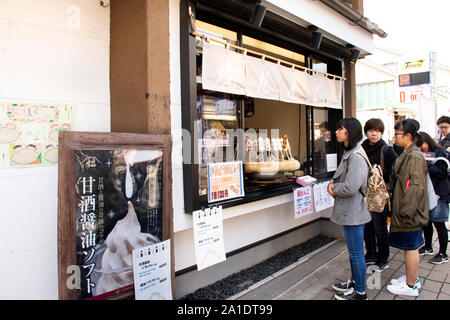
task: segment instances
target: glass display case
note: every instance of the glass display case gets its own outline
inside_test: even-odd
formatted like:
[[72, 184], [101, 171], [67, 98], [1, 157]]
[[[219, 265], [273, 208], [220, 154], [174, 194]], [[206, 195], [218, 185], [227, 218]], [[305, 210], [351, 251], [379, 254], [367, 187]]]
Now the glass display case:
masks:
[[[197, 99], [197, 120], [198, 134], [199, 184], [199, 196], [206, 196], [207, 192], [207, 171], [208, 163], [214, 163], [232, 161], [236, 160], [237, 143], [231, 140], [230, 133], [234, 132], [239, 126], [238, 100], [231, 95], [214, 93], [214, 96], [206, 94], [198, 94]], [[205, 91], [199, 90], [200, 93]]]

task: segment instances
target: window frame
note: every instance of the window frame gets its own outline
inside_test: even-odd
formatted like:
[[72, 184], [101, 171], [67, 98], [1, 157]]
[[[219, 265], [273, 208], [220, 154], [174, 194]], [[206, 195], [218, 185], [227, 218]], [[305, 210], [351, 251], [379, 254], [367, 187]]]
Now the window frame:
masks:
[[[295, 43], [299, 41], [293, 38], [291, 42], [276, 37], [278, 32], [262, 32], [236, 20], [228, 16], [223, 19], [214, 20], [218, 17], [208, 17], [205, 3], [201, 4], [202, 10], [197, 10], [198, 1], [186, 0], [180, 0], [180, 42], [182, 127], [192, 133], [195, 131], [194, 122], [197, 118], [197, 86], [196, 79], [197, 75], [196, 56], [196, 38], [190, 34], [192, 30], [188, 13], [190, 7], [196, 17], [198, 12], [198, 19], [232, 31], [237, 32], [237, 44], [241, 47], [243, 34], [244, 35], [302, 54], [305, 58], [305, 67], [311, 68], [313, 59], [317, 59], [327, 63], [328, 72], [339, 76], [343, 76], [343, 60], [337, 56], [330, 56], [330, 54], [313, 52], [300, 44]], [[183, 163], [183, 181], [185, 213], [190, 214], [194, 211], [207, 207], [221, 205], [225, 208], [252, 202], [289, 193], [298, 185], [294, 182], [289, 184], [276, 185], [268, 187], [262, 190], [249, 193], [244, 197], [211, 203], [204, 203], [205, 196], [199, 196], [199, 164], [195, 164], [195, 143], [194, 138], [190, 140], [191, 164]], [[306, 169], [305, 174], [313, 175], [314, 169], [314, 162], [312, 157], [314, 148], [314, 140], [311, 136], [311, 129], [314, 125], [314, 109], [322, 109], [333, 110], [333, 125], [329, 125], [331, 130], [343, 116], [343, 109], [317, 107], [306, 105], [306, 130], [307, 152]], [[238, 111], [241, 115], [238, 126], [244, 129], [243, 98], [238, 102]], [[330, 179], [334, 172], [313, 176], [322, 180]], [[341, 147], [337, 146], [338, 162], [342, 153]], [[207, 10], [216, 10], [212, 7]]]

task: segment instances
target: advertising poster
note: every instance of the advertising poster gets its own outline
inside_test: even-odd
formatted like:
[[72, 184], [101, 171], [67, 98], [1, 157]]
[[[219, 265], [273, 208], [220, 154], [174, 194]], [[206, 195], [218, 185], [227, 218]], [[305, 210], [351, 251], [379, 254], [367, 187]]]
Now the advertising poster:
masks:
[[77, 291], [77, 299], [103, 298], [114, 294], [117, 289], [133, 286], [133, 250], [149, 246], [160, 242], [162, 238], [162, 166], [163, 152], [159, 150], [112, 149], [108, 150], [74, 150], [75, 161], [76, 219], [76, 263], [80, 270], [81, 276], [80, 287]]
[[194, 239], [195, 245], [195, 251], [197, 267], [198, 271], [204, 269], [210, 266], [226, 260], [223, 233], [223, 223], [222, 206], [218, 207], [208, 208], [204, 210], [200, 210], [193, 212]]
[[71, 130], [73, 125], [75, 106], [67, 104], [38, 104], [0, 103], [0, 168], [18, 168], [39, 166], [46, 165], [54, 165], [58, 163], [58, 132], [64, 130]]
[[170, 265], [171, 267], [170, 256], [170, 239], [153, 245], [146, 246], [142, 248], [133, 250], [133, 270], [134, 278], [135, 300], [172, 300]]
[[235, 198], [244, 196], [242, 162], [240, 160], [235, 162], [214, 163], [208, 164], [208, 202], [213, 202]]
[[326, 182], [316, 184], [313, 186], [314, 200], [315, 211], [318, 212], [334, 206], [334, 198], [327, 192], [327, 188], [330, 181], [326, 181]]
[[313, 208], [312, 195], [312, 190], [311, 186], [307, 186], [305, 187], [301, 187], [294, 190], [294, 201], [295, 215], [295, 219], [297, 219], [306, 215], [310, 214], [314, 212]]

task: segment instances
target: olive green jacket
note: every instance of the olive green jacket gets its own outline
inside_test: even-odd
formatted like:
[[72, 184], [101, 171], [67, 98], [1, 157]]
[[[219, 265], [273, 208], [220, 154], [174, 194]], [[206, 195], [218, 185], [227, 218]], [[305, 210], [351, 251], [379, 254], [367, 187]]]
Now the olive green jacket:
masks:
[[429, 219], [429, 210], [427, 184], [427, 175], [428, 171], [425, 159], [423, 155], [414, 143], [398, 157], [394, 168], [394, 172], [397, 177], [396, 183], [393, 192], [393, 209], [390, 230], [392, 232], [404, 232], [417, 231], [427, 224]]

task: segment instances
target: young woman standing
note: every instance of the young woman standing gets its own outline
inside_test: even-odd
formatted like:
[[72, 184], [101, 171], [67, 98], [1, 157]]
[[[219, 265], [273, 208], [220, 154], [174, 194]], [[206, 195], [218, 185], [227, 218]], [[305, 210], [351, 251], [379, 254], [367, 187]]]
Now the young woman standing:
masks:
[[360, 144], [362, 137], [362, 128], [360, 122], [354, 118], [345, 118], [338, 123], [338, 128], [336, 132], [337, 141], [343, 144], [345, 152], [339, 165], [328, 188], [329, 194], [335, 198], [335, 202], [331, 219], [335, 223], [343, 226], [351, 267], [351, 278], [346, 282], [334, 284], [333, 289], [340, 292], [334, 296], [339, 300], [367, 300], [366, 287], [366, 264], [364, 254], [364, 225], [372, 219], [367, 209], [363, 194], [366, 194], [369, 169], [366, 161], [362, 156], [366, 154]]
[[[389, 257], [389, 247], [387, 221], [388, 216], [390, 216], [390, 206], [387, 202], [383, 212], [371, 212], [372, 220], [365, 225], [364, 237], [366, 248], [366, 264], [375, 264], [379, 267], [374, 271], [381, 271], [389, 267], [388, 263]], [[376, 164], [381, 166], [386, 187], [390, 192], [390, 183], [392, 175], [392, 168], [393, 164], [397, 158], [397, 154], [392, 147], [387, 144], [382, 138], [384, 130], [384, 125], [382, 119], [372, 118], [367, 121], [364, 126], [364, 133], [368, 138], [361, 144], [366, 153], [372, 165]]]
[[447, 248], [448, 240], [448, 235], [445, 223], [448, 219], [449, 215], [449, 202], [450, 198], [448, 193], [449, 189], [448, 178], [448, 161], [444, 160], [447, 158], [447, 153], [443, 147], [437, 144], [431, 136], [424, 132], [420, 132], [423, 142], [419, 149], [423, 152], [435, 152], [435, 158], [442, 158], [434, 162], [430, 161], [427, 161], [428, 171], [436, 194], [439, 198], [437, 207], [430, 211], [430, 220], [427, 226], [423, 228], [425, 241], [425, 245], [419, 249], [419, 255], [433, 255], [434, 253], [432, 246], [433, 228], [433, 224], [437, 231], [439, 242], [439, 252], [428, 262], [435, 264], [440, 264], [444, 262], [448, 262]]
[[419, 296], [418, 285], [419, 248], [423, 246], [424, 242], [422, 234], [422, 227], [428, 225], [429, 215], [429, 211], [427, 187], [427, 166], [424, 157], [414, 142], [418, 134], [417, 125], [413, 119], [402, 120], [399, 130], [395, 132], [397, 144], [405, 150], [397, 159], [394, 170], [395, 178], [393, 193], [393, 209], [390, 228], [389, 239], [390, 246], [404, 250], [406, 274], [404, 281], [395, 281], [395, 284], [387, 285], [387, 290], [396, 295]]

